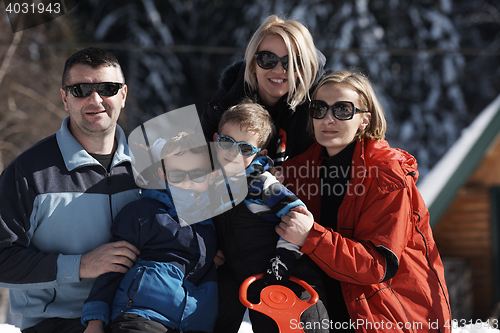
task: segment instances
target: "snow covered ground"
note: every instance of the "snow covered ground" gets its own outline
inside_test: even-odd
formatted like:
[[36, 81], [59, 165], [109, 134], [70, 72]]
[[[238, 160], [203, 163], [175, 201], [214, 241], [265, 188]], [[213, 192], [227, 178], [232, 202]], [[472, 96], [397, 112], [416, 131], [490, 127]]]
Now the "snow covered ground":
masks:
[[491, 333], [500, 332], [500, 330], [491, 327], [487, 327], [483, 322], [483, 324], [477, 323], [479, 324], [470, 324], [463, 327], [456, 328], [452, 329], [452, 332], [455, 333]]
[[6, 324], [0, 324], [0, 333], [19, 333], [21, 332], [20, 329], [12, 325]]

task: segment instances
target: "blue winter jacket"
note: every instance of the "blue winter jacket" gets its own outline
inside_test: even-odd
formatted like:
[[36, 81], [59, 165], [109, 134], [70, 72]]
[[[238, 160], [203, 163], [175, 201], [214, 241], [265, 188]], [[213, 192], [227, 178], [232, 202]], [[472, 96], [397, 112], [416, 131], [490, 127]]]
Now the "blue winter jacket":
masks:
[[9, 164], [0, 177], [0, 287], [9, 288], [11, 312], [22, 314], [22, 329], [32, 326], [44, 319], [53, 317], [79, 318], [83, 304], [95, 279], [80, 279], [79, 274], [80, 259], [82, 255], [109, 241], [111, 221], [124, 205], [139, 198], [139, 189], [134, 181], [131, 164], [132, 159], [124, 132], [117, 126], [115, 137], [117, 146], [109, 173], [96, 159], [89, 155], [72, 135], [68, 128], [69, 118], [65, 118], [58, 133], [39, 142], [24, 152]]
[[[111, 229], [113, 241], [126, 240], [138, 247], [141, 251], [138, 262], [125, 274], [117, 273], [104, 274], [97, 279], [84, 306], [82, 314], [82, 322], [86, 325], [89, 320], [103, 320], [106, 325], [123, 313], [133, 313], [184, 332], [193, 331], [212, 332], [217, 314], [218, 304], [216, 272], [213, 260], [216, 253], [216, 234], [211, 218], [194, 224], [181, 226], [174, 207], [170, 191], [144, 190], [141, 199], [125, 206], [115, 219]], [[171, 187], [172, 191], [184, 191], [186, 200], [184, 204], [192, 207], [191, 211], [201, 215], [205, 214], [207, 194], [202, 192], [201, 199], [192, 191]], [[181, 202], [175, 201], [178, 208]]]

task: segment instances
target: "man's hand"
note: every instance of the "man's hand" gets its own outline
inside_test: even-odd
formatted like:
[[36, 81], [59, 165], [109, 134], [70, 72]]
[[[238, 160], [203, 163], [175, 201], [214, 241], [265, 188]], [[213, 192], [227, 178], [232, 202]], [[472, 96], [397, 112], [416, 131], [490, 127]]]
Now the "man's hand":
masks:
[[117, 242], [107, 243], [86, 254], [82, 255], [80, 263], [80, 278], [97, 278], [99, 275], [110, 272], [115, 272], [126, 273], [130, 267], [134, 265], [140, 252], [135, 246], [126, 241], [119, 241]]

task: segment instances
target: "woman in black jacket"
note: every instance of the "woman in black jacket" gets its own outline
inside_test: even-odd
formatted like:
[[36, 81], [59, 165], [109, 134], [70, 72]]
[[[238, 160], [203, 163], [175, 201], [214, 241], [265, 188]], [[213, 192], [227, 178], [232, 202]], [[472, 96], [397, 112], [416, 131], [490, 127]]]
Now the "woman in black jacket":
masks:
[[201, 124], [206, 138], [210, 141], [217, 130], [218, 124], [224, 112], [232, 106], [237, 104], [245, 97], [249, 97], [266, 108], [270, 114], [278, 130], [278, 134], [269, 145], [269, 155], [274, 161], [277, 166], [288, 158], [293, 157], [305, 151], [314, 142], [306, 133], [306, 126], [308, 119], [307, 106], [309, 98], [309, 91], [322, 74], [325, 61], [324, 55], [316, 49], [312, 36], [305, 26], [298, 22], [293, 20], [284, 21], [275, 15], [270, 15], [261, 25], [254, 34], [247, 47], [245, 55], [245, 60], [234, 64], [225, 69], [219, 81], [219, 88], [202, 114]]

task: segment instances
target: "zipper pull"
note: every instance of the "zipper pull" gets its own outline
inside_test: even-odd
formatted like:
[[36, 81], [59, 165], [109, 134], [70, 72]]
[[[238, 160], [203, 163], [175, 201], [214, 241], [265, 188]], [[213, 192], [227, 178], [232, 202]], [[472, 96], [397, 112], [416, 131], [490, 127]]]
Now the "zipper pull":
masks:
[[126, 306], [125, 308], [120, 309], [121, 314], [122, 313], [126, 313], [126, 310], [130, 308], [133, 302], [133, 300], [129, 300], [129, 302]]

